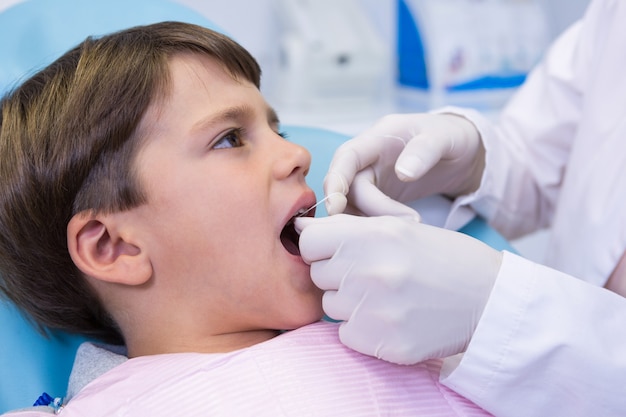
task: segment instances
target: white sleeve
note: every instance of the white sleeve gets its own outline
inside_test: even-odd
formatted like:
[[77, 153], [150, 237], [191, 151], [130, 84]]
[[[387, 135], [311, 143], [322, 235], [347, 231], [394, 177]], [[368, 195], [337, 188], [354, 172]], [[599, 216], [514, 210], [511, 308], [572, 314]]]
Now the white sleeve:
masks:
[[589, 62], [596, 28], [592, 25], [581, 21], [573, 25], [555, 41], [540, 64], [535, 68], [502, 111], [496, 125], [471, 110], [450, 107], [436, 111], [460, 114], [472, 121], [480, 132], [486, 151], [486, 167], [479, 190], [472, 195], [459, 197], [453, 206], [447, 227], [456, 228], [458, 221], [454, 219], [460, 207], [470, 206], [485, 218], [507, 238], [515, 238], [547, 226], [551, 221], [571, 147], [574, 141], [583, 106], [584, 90], [587, 85]]
[[499, 417], [622, 416], [626, 413], [626, 335], [623, 330], [626, 322], [626, 299], [607, 290], [593, 286], [570, 276], [505, 252], [502, 267], [482, 317], [466, 352], [458, 363], [458, 358], [445, 359], [441, 377], [444, 384]]

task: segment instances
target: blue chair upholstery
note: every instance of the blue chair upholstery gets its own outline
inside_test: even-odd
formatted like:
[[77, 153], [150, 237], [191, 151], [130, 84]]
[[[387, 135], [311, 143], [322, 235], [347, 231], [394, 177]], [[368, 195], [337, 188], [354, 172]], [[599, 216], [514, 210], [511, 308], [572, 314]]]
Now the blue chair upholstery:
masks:
[[[0, 13], [0, 95], [37, 69], [46, 65], [89, 35], [99, 35], [131, 26], [165, 20], [181, 20], [220, 30], [204, 17], [179, 4], [164, 0], [27, 0]], [[56, 398], [64, 396], [76, 348], [85, 339], [60, 332], [50, 333], [48, 337], [41, 336], [11, 303], [0, 300], [0, 320], [4, 333], [0, 347], [0, 412], [30, 406], [44, 391]], [[347, 136], [317, 128], [288, 126], [283, 129], [294, 142], [302, 144], [310, 150], [314, 162], [309, 174], [308, 181], [319, 199], [323, 197], [322, 181], [334, 151], [339, 144], [346, 140]], [[466, 232], [500, 249], [511, 249], [507, 242], [479, 218], [466, 226]], [[319, 205], [318, 216], [326, 215], [324, 207]]]
[[91, 0], [87, 1], [73, 0], [26, 0], [3, 11], [0, 15], [0, 94], [36, 70], [45, 66], [90, 35], [101, 35], [128, 27], [168, 20], [186, 21], [221, 31], [216, 25], [202, 15], [183, 5], [169, 0]]
[[31, 406], [44, 391], [56, 397], [64, 397], [75, 352], [78, 346], [84, 339], [80, 337], [68, 335], [60, 332], [52, 333], [47, 338], [38, 333], [35, 329], [19, 312], [13, 304], [0, 299], [0, 319], [3, 334], [0, 346], [0, 366], [2, 370], [0, 378], [0, 413], [13, 409]]

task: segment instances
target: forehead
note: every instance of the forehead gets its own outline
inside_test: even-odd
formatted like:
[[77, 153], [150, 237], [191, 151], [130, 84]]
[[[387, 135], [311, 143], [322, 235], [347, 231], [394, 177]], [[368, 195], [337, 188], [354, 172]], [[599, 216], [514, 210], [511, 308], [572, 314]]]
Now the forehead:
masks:
[[172, 55], [167, 62], [167, 70], [165, 76], [156, 91], [150, 107], [155, 108], [168, 106], [180, 96], [185, 94], [189, 95], [206, 94], [215, 91], [225, 90], [248, 85], [254, 86], [244, 78], [235, 76], [227, 70], [224, 64], [214, 57], [198, 53], [182, 52]]
[[224, 64], [214, 57], [197, 53], [186, 52], [175, 54], [170, 57], [168, 62], [169, 76], [169, 93], [175, 92], [177, 86], [180, 88], [182, 83], [195, 83], [199, 82], [204, 84], [210, 81], [210, 84], [206, 84], [207, 87], [212, 87], [224, 85], [241, 84], [245, 84], [249, 82], [242, 77], [237, 77], [229, 72]]
[[241, 77], [236, 77], [227, 70], [223, 64], [213, 57], [197, 53], [186, 52], [173, 55], [169, 58], [167, 76], [156, 90], [151, 103], [148, 107], [140, 124], [141, 136], [149, 136], [172, 122], [177, 125], [178, 129], [184, 128], [182, 122], [191, 122], [194, 117], [207, 117], [212, 113], [219, 112], [222, 108], [245, 103], [249, 105], [267, 107], [266, 103], [257, 87], [251, 82]]

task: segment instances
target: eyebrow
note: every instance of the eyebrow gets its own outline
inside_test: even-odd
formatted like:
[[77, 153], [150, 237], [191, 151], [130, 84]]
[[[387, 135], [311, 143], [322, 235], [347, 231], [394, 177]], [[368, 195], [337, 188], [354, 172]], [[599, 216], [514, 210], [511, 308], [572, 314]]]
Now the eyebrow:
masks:
[[[239, 106], [236, 106], [225, 109], [217, 114], [212, 115], [199, 121], [192, 126], [191, 131], [192, 134], [209, 129], [213, 126], [230, 121], [240, 121], [248, 119], [252, 117], [254, 113], [254, 109], [248, 105], [243, 105]], [[277, 113], [272, 107], [268, 106], [266, 110], [266, 116], [269, 124], [279, 124], [279, 119]]]

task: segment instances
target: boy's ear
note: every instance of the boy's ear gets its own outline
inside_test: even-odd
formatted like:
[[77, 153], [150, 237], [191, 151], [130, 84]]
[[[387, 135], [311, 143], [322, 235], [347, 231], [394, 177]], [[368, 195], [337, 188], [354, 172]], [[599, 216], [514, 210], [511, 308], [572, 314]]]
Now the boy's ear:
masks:
[[68, 225], [67, 229], [68, 249], [71, 257], [76, 266], [85, 274], [96, 279], [107, 282], [129, 285], [140, 285], [148, 281], [152, 275], [152, 266], [146, 250], [134, 238], [132, 234], [132, 228], [125, 227], [124, 213], [100, 214], [93, 214], [89, 212], [82, 212], [73, 216]]

